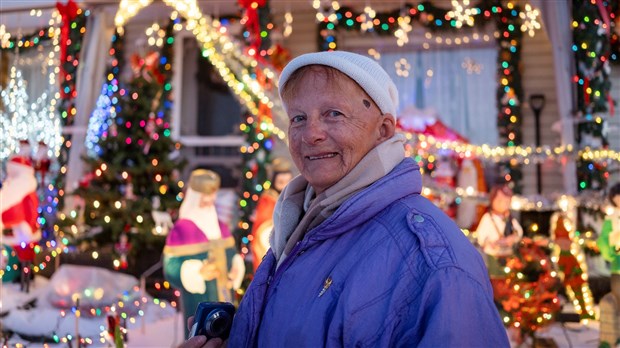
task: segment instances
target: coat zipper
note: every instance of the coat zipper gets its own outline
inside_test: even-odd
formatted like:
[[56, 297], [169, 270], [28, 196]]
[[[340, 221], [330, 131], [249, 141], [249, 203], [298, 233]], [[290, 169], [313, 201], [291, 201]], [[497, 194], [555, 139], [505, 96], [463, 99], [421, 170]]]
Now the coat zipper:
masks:
[[271, 289], [271, 282], [277, 280], [281, 275], [286, 268], [292, 263], [292, 261], [297, 255], [298, 250], [300, 249], [303, 242], [304, 241], [300, 241], [295, 244], [295, 245], [287, 257], [287, 258], [280, 267], [277, 267], [277, 269], [273, 276], [270, 276], [267, 283], [268, 287], [268, 299], [271, 293], [270, 291]]
[[[302, 243], [304, 247], [309, 243], [307, 237], [309, 233], [307, 233], [305, 237], [300, 241], [297, 242], [291, 251], [287, 258], [280, 267], [277, 268], [274, 274], [269, 276], [267, 282], [266, 286], [267, 286], [265, 298], [263, 300], [262, 306], [263, 306], [262, 310], [264, 311], [268, 302], [273, 292], [272, 282], [274, 285], [276, 280], [277, 281], [286, 268], [288, 268], [292, 262], [298, 255], [298, 251], [302, 248]], [[256, 343], [257, 337], [255, 334], [253, 341]], [[253, 325], [250, 327], [254, 327]], [[258, 330], [258, 328], [255, 329]]]

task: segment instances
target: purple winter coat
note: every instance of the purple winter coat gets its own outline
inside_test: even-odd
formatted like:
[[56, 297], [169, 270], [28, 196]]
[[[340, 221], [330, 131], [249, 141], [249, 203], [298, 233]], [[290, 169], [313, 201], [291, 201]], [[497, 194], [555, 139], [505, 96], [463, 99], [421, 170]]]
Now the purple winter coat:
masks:
[[408, 157], [387, 175], [343, 203], [332, 216], [306, 234], [276, 271], [276, 260], [271, 250], [267, 253], [243, 299], [236, 314], [228, 346], [235, 347], [509, 347], [507, 335], [492, 299], [492, 290], [482, 258], [451, 219], [421, 195], [421, 177], [418, 166]]

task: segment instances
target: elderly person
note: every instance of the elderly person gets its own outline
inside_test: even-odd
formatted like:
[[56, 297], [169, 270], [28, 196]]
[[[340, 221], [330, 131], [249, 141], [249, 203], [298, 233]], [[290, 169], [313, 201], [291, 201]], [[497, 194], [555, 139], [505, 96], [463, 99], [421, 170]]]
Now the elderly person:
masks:
[[[354, 347], [422, 346], [435, 347], [508, 347], [507, 335], [492, 300], [492, 291], [482, 259], [454, 222], [420, 194], [422, 183], [418, 165], [410, 158], [405, 158], [403, 138], [395, 133], [395, 119], [398, 97], [397, 89], [385, 71], [373, 60], [354, 53], [335, 51], [305, 54], [291, 61], [282, 72], [280, 79], [280, 94], [289, 118], [289, 150], [301, 175], [292, 180], [279, 197], [274, 213], [274, 229], [271, 239], [271, 246], [239, 306], [228, 342], [228, 347]], [[183, 347], [217, 346], [221, 340], [197, 336], [183, 343]]]

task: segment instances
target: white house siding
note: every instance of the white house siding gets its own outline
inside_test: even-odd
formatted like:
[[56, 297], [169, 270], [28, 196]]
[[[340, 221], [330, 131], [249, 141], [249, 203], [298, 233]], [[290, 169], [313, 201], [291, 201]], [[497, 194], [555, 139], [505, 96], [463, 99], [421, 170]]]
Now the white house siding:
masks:
[[293, 29], [291, 34], [288, 38], [284, 39], [284, 45], [290, 52], [293, 57], [306, 53], [315, 51], [318, 49], [317, 44], [317, 26], [315, 17], [316, 11], [310, 6], [308, 6], [308, 10], [293, 12], [293, 22], [292, 27]]

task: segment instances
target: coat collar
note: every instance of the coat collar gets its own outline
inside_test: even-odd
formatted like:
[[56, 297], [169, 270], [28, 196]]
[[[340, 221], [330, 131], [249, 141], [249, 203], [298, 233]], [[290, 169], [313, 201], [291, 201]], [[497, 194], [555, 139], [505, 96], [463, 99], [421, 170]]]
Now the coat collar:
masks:
[[402, 162], [395, 167], [391, 172], [365, 189], [352, 196], [337, 209], [336, 212], [314, 230], [308, 232], [308, 237], [312, 240], [322, 240], [332, 238], [351, 230], [364, 223], [398, 200], [407, 196], [414, 194], [420, 194], [422, 187], [422, 179], [419, 167], [412, 158], [405, 158]]

